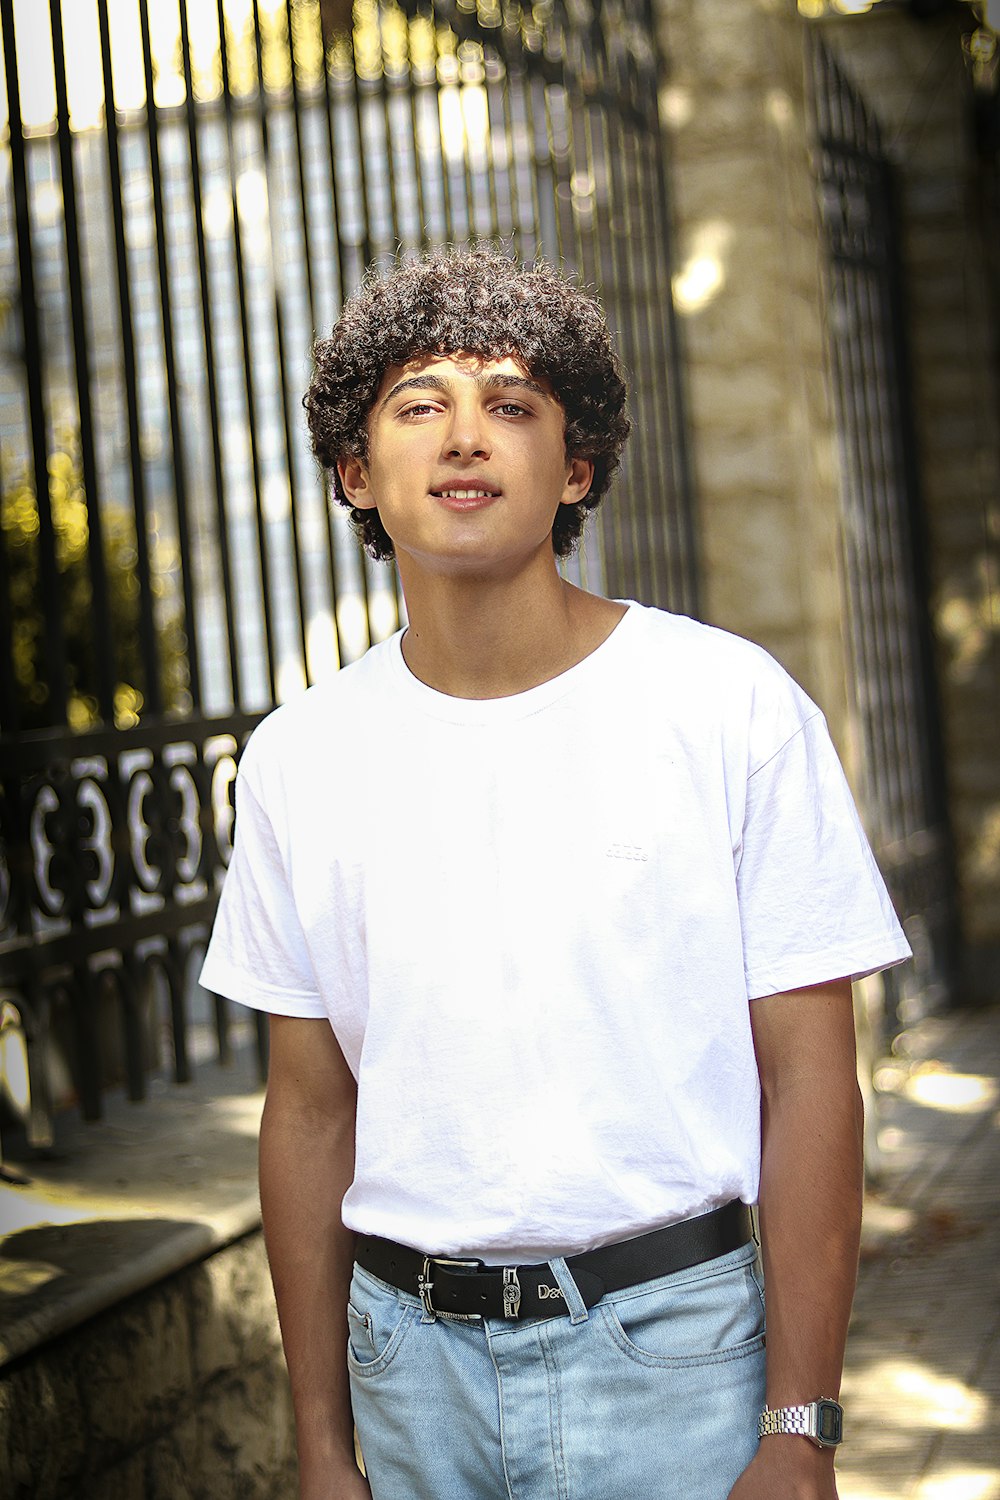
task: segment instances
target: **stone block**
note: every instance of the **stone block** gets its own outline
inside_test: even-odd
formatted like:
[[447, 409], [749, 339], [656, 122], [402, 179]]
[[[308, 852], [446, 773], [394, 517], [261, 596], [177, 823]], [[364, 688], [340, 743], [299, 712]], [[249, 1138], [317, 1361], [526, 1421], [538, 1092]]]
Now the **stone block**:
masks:
[[976, 454], [981, 445], [981, 424], [977, 419], [977, 412], [947, 412], [921, 402], [918, 407], [921, 444], [924, 453], [940, 461], [945, 460], [951, 455], [955, 455], [960, 459], [967, 455]]
[[704, 507], [702, 531], [711, 618], [758, 640], [803, 630], [803, 612], [800, 574], [804, 560], [799, 556], [793, 532], [789, 529], [788, 505], [780, 501], [747, 491], [736, 504], [732, 501]]
[[144, 1500], [199, 1500], [213, 1493], [207, 1488], [202, 1469], [200, 1446], [200, 1421], [195, 1415], [191, 1414], [171, 1427], [147, 1448], [144, 1454]]
[[955, 300], [964, 293], [963, 264], [968, 255], [968, 244], [960, 222], [956, 224], [954, 217], [950, 216], [942, 222], [910, 223], [905, 233], [904, 252], [908, 283], [911, 290], [915, 280], [934, 278], [939, 293]]
[[723, 295], [684, 318], [685, 342], [689, 366], [696, 370], [706, 366], [722, 368], [738, 368], [748, 362], [772, 360], [776, 339], [774, 317], [768, 315], [768, 295], [772, 315], [776, 304], [773, 294], [763, 293], [752, 298]]
[[199, 1410], [200, 1500], [253, 1500], [281, 1491], [279, 1482], [287, 1484], [286, 1494], [294, 1494], [294, 1436], [290, 1396], [283, 1370], [270, 1365], [219, 1377], [204, 1390]]
[[[140, 1451], [129, 1455], [118, 1463], [100, 1473], [81, 1480], [79, 1489], [61, 1493], [58, 1500], [153, 1500], [147, 1488], [144, 1457]], [[189, 1492], [183, 1488], [176, 1492], [176, 1500], [188, 1500]]]
[[719, 155], [717, 136], [708, 139], [703, 154], [686, 155], [677, 172], [677, 196], [688, 222], [722, 213], [742, 223], [766, 222], [774, 189], [776, 164], [773, 158], [762, 158], [758, 150], [746, 139], [745, 121], [738, 131], [739, 145]]
[[[6, 1476], [10, 1489], [0, 1485], [0, 1493], [32, 1500], [60, 1500], [85, 1465], [89, 1440], [79, 1387], [79, 1372], [71, 1353], [71, 1340], [61, 1340], [4, 1371], [0, 1381], [0, 1422], [4, 1433], [0, 1442], [0, 1475]], [[53, 1442], [53, 1432], [59, 1433], [59, 1442]]]
[[280, 1333], [262, 1235], [258, 1233], [218, 1252], [203, 1263], [191, 1283], [189, 1303], [195, 1368], [199, 1381], [209, 1379], [220, 1371], [237, 1369], [264, 1361], [281, 1361]]
[[954, 179], [943, 174], [939, 176], [908, 182], [905, 189], [905, 200], [906, 212], [916, 221], [927, 219], [953, 220], [962, 213], [963, 204], [960, 186]]
[[38, 1411], [38, 1375], [36, 1365], [32, 1361], [20, 1363], [5, 1370], [0, 1378], [0, 1476], [3, 1494], [21, 1500], [35, 1494], [38, 1478], [39, 1454], [46, 1430], [45, 1420]]
[[163, 1426], [181, 1403], [191, 1397], [193, 1382], [189, 1324], [182, 1277], [173, 1277], [148, 1294], [128, 1299], [111, 1316], [85, 1328], [76, 1336], [80, 1389], [92, 1445], [110, 1453], [127, 1451], [145, 1442], [151, 1432]]
[[[779, 429], [744, 433], [714, 432], [711, 443], [702, 447], [698, 454], [698, 475], [707, 519], [711, 512], [712, 496], [732, 498], [742, 505], [768, 506], [771, 497], [787, 494], [789, 489], [789, 446], [786, 434]], [[770, 546], [781, 551], [788, 546], [787, 535], [772, 534]]]
[[787, 412], [788, 388], [773, 363], [744, 361], [736, 365], [722, 366], [707, 362], [699, 364], [691, 379], [692, 417], [696, 432], [703, 424], [717, 432], [722, 428], [730, 433], [753, 433], [762, 425], [781, 424]]
[[[965, 941], [971, 950], [980, 949], [984, 951], [1000, 948], [1000, 881], [995, 881], [991, 886], [966, 888], [962, 905]], [[993, 1002], [996, 990], [983, 987], [978, 988], [977, 995], [981, 1002]]]
[[708, 87], [685, 67], [682, 73], [675, 73], [671, 81], [675, 94], [668, 110], [668, 124], [674, 141], [673, 154], [683, 174], [693, 162], [701, 167], [712, 161], [722, 162], [727, 158], [734, 142], [744, 151], [748, 130], [752, 127], [762, 129], [765, 122], [763, 91], [758, 80], [736, 82], [724, 89]]
[[[970, 424], [975, 441], [980, 425], [976, 408], [979, 402], [979, 382], [976, 377], [978, 372], [967, 364], [951, 361], [927, 359], [920, 370], [916, 383], [915, 397], [916, 413], [922, 427], [924, 414], [941, 422], [954, 422], [957, 426], [944, 429], [940, 435], [947, 440], [953, 431], [961, 436], [962, 445], [969, 442]], [[951, 446], [959, 446], [953, 440]]]
[[[780, 36], [780, 18], [770, 16], [771, 5], [760, 0], [748, 0], [741, 5], [708, 7], [699, 3], [671, 15], [667, 21], [668, 55], [683, 59], [685, 69], [704, 79], [718, 79], [720, 94], [747, 81], [755, 82], [773, 75], [777, 64], [775, 42]], [[796, 26], [795, 14], [789, 14], [785, 23], [786, 32]]]
[[932, 530], [934, 525], [934, 516], [938, 507], [981, 505], [981, 487], [982, 477], [981, 456], [978, 451], [957, 450], [953, 453], [940, 455], [922, 441], [923, 434], [918, 430], [922, 458], [921, 477], [922, 488], [928, 507]]

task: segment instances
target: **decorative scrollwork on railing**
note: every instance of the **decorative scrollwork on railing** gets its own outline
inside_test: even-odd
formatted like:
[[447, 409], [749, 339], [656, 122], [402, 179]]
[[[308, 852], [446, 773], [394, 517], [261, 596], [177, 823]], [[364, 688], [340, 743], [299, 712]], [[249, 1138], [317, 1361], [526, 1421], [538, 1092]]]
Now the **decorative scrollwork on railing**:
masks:
[[[227, 723], [191, 722], [134, 732], [98, 731], [89, 736], [41, 736], [0, 744], [0, 989], [21, 1016], [33, 1085], [33, 1137], [41, 1143], [51, 1135], [47, 1055], [52, 1016], [62, 1016], [71, 1033], [75, 1089], [88, 1115], [97, 1115], [110, 1062], [102, 1053], [94, 1018], [96, 1011], [110, 1005], [120, 1016], [119, 1071], [132, 1097], [141, 1097], [150, 1065], [162, 1052], [151, 1030], [147, 997], [156, 992], [166, 997], [174, 1078], [190, 1077], [191, 1050], [186, 1013], [193, 957], [203, 947], [232, 848], [236, 765], [240, 746], [259, 716], [241, 715]], [[227, 1025], [222, 1009], [217, 1007], [217, 1055], [228, 1055]]]

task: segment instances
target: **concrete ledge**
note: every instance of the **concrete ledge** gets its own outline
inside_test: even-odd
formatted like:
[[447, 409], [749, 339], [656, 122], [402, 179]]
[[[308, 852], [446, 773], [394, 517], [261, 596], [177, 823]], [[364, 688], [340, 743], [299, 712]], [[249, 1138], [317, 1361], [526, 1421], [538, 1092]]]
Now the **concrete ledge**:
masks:
[[184, 1267], [197, 1262], [260, 1225], [256, 1181], [256, 1145], [263, 1094], [257, 1085], [248, 1051], [226, 1070], [204, 1064], [195, 1083], [181, 1086], [154, 1079], [149, 1100], [135, 1104], [114, 1096], [107, 1099], [105, 1120], [88, 1124], [72, 1111], [59, 1119], [54, 1149], [45, 1156], [7, 1163], [29, 1180], [23, 1187], [0, 1182], [0, 1367], [16, 1359]]

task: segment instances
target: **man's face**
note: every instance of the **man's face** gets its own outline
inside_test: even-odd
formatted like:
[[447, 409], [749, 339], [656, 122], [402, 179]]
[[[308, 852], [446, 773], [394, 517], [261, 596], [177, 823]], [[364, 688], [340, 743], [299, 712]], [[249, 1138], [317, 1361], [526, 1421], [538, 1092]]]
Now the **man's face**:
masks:
[[533, 377], [514, 357], [495, 360], [469, 354], [423, 354], [387, 370], [369, 417], [369, 454], [367, 460], [349, 459], [338, 465], [344, 489], [354, 506], [376, 507], [405, 573], [410, 559], [427, 571], [503, 574], [546, 548], [551, 557], [551, 532], [558, 505], [575, 503], [586, 495], [594, 473], [590, 461], [566, 457], [563, 409], [545, 380]]

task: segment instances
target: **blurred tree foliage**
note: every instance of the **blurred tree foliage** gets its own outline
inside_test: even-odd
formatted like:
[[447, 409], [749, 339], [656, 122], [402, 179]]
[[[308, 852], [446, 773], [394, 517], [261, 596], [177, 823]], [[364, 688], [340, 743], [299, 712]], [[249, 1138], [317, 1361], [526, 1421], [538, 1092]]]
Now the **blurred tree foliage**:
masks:
[[[54, 726], [51, 703], [51, 666], [45, 652], [45, 612], [61, 605], [65, 650], [69, 727], [80, 732], [101, 722], [97, 694], [97, 652], [113, 648], [115, 665], [114, 722], [121, 729], [138, 725], [146, 696], [139, 637], [140, 598], [134, 517], [129, 510], [109, 506], [101, 510], [112, 643], [97, 641], [88, 555], [90, 533], [76, 434], [62, 433], [48, 460], [48, 486], [60, 588], [60, 601], [42, 598], [38, 506], [30, 469], [25, 462], [3, 491], [0, 519], [9, 575], [13, 672], [17, 686], [22, 730]], [[180, 602], [169, 582], [178, 565], [175, 546], [155, 534], [151, 540], [152, 589], [156, 597], [161, 686], [165, 708], [174, 712], [188, 707], [186, 639]]]

